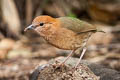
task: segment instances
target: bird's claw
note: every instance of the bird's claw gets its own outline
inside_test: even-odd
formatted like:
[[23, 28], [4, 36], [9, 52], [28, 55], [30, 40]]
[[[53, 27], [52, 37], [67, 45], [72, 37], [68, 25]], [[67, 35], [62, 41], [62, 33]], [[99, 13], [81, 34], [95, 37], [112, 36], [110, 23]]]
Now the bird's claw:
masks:
[[58, 69], [64, 66], [64, 63], [60, 63], [60, 61], [56, 60], [54, 64], [52, 64], [54, 68]]

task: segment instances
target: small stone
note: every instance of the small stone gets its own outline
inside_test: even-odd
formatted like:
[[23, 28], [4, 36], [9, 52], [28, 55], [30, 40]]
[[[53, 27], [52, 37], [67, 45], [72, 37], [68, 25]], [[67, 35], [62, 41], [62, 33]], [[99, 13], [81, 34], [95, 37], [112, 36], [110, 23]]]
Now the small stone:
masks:
[[30, 57], [31, 55], [31, 54], [30, 50], [26, 49], [18, 49], [10, 51], [9, 52], [7, 56], [7, 58], [11, 58], [20, 57]]

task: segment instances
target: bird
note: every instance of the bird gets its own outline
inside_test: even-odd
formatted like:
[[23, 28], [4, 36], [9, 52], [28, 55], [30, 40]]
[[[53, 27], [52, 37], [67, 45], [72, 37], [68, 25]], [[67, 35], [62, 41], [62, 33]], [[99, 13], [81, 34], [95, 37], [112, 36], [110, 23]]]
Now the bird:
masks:
[[54, 18], [50, 16], [44, 15], [43, 15], [36, 17], [32, 22], [32, 24], [25, 28], [24, 31], [30, 30], [34, 30], [36, 32], [42, 37], [50, 44], [60, 49], [67, 50], [71, 50], [71, 52], [66, 58], [63, 62], [60, 63], [60, 65], [63, 65], [72, 55], [73, 54], [74, 54], [76, 50], [80, 49], [82, 50], [81, 55], [78, 61], [75, 66], [76, 67], [78, 66], [82, 58], [85, 53], [87, 48], [86, 49], [86, 44], [88, 40], [93, 33], [100, 32], [104, 32], [102, 31], [97, 29], [97, 27], [85, 21], [81, 20], [77, 18], [71, 17], [62, 17]]

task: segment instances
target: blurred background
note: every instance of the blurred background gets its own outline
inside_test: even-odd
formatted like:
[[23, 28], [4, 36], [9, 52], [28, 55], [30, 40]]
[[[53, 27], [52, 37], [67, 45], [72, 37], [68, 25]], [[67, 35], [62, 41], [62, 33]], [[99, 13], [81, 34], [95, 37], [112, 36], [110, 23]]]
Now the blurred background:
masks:
[[[48, 60], [58, 57], [63, 56], [67, 56], [70, 51], [62, 50], [56, 48], [46, 43], [47, 42], [38, 35], [38, 34], [33, 31], [30, 31], [24, 32], [25, 27], [26, 27], [31, 24], [32, 20], [37, 16], [44, 15], [48, 15], [56, 18], [62, 16], [64, 16], [75, 17], [88, 22], [96, 26], [106, 32], [107, 33], [99, 33], [99, 32], [95, 34], [89, 39], [87, 52], [86, 53], [83, 59], [87, 60], [94, 63], [98, 63], [107, 67], [110, 68], [120, 71], [120, 0], [0, 0], [0, 80], [27, 80], [30, 73], [37, 65], [46, 64]], [[74, 54], [73, 57], [79, 58], [80, 54]]]

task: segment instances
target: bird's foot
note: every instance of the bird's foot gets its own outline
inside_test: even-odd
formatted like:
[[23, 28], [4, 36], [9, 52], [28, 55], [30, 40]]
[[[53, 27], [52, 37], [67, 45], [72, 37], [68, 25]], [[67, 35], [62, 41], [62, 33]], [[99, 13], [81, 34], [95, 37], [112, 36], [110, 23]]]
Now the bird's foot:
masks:
[[76, 64], [74, 67], [74, 68], [78, 68], [79, 64]]
[[56, 60], [54, 64], [52, 64], [54, 68], [58, 69], [59, 68], [64, 66], [64, 63], [59, 62], [61, 61]]
[[78, 69], [78, 66], [74, 66], [73, 69]]

